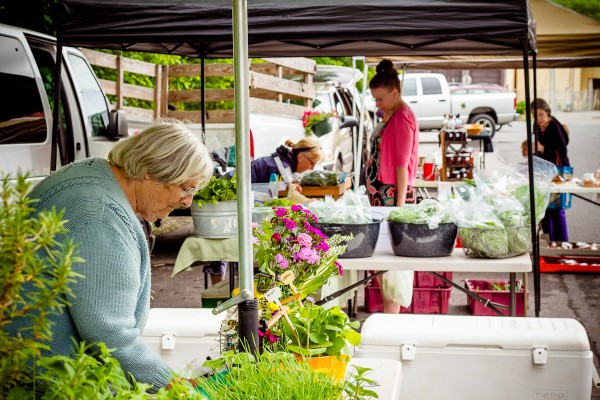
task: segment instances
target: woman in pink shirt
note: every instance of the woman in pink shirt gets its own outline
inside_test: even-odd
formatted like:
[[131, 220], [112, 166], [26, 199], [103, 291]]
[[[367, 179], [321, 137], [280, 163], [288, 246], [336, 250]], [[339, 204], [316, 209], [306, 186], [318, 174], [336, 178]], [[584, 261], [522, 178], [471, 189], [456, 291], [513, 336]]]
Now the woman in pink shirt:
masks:
[[[415, 203], [414, 181], [416, 177], [418, 152], [418, 135], [419, 129], [416, 117], [410, 107], [401, 99], [401, 88], [397, 71], [390, 60], [382, 60], [376, 68], [376, 74], [370, 82], [369, 86], [377, 106], [383, 113], [383, 121], [378, 124], [373, 135], [371, 153], [366, 165], [366, 180], [367, 192], [372, 206], [402, 206], [407, 203]], [[399, 313], [400, 306], [387, 299], [382, 291], [384, 313]], [[378, 286], [382, 287], [380, 277]]]
[[383, 121], [378, 124], [373, 135], [372, 152], [366, 164], [366, 174], [367, 192], [372, 206], [401, 206], [415, 201], [414, 186], [417, 170], [418, 148], [418, 135], [419, 129], [416, 117], [411, 109], [401, 98], [401, 89], [397, 71], [390, 60], [382, 60], [377, 67], [377, 72], [370, 82], [370, 89], [377, 106], [383, 113]]

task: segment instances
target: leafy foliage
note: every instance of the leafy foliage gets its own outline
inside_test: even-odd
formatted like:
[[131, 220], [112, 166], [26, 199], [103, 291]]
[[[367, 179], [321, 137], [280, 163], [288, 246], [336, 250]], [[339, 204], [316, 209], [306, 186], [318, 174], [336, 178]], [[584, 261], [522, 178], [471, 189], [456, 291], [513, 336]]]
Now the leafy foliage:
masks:
[[551, 0], [554, 2], [582, 14], [600, 21], [600, 0]]
[[198, 207], [201, 207], [208, 203], [217, 204], [221, 201], [235, 200], [237, 195], [236, 187], [237, 183], [236, 178], [236, 173], [230, 178], [225, 177], [219, 178], [213, 176], [206, 187], [199, 191], [194, 196], [194, 200]]
[[359, 345], [361, 336], [355, 329], [359, 329], [360, 323], [357, 321], [351, 322], [346, 314], [337, 306], [328, 309], [305, 302], [305, 306], [296, 313], [289, 316], [297, 332], [297, 339], [288, 325], [284, 325], [285, 333], [293, 342], [286, 347], [290, 351], [305, 356], [327, 355], [332, 356], [340, 356], [345, 348], [347, 351], [347, 343], [357, 346]]

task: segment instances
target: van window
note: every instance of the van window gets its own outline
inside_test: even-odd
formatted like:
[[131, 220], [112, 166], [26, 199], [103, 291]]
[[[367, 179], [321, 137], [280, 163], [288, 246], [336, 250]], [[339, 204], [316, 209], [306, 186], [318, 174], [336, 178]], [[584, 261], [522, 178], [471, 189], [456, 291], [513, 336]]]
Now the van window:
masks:
[[0, 109], [0, 144], [45, 143], [48, 133], [41, 95], [35, 80], [33, 68], [21, 43], [17, 39], [0, 35], [0, 92], [3, 97], [3, 105]]
[[442, 94], [442, 88], [439, 79], [434, 77], [423, 77], [421, 80], [423, 92], [423, 95], [435, 95]]
[[95, 77], [88, 63], [82, 57], [69, 52], [68, 57], [73, 73], [73, 77], [82, 102], [82, 112], [85, 118], [87, 118], [92, 128], [92, 134], [94, 137], [101, 136], [106, 136], [108, 132], [109, 116], [104, 94]]
[[402, 90], [402, 96], [415, 96], [417, 95], [417, 91], [416, 80], [415, 78], [406, 78], [403, 83]]

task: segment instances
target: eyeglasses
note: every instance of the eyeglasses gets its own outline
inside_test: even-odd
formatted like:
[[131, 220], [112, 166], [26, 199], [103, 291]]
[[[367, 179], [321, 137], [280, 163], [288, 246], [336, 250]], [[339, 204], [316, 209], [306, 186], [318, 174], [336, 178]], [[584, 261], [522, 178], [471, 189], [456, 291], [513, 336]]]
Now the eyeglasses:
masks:
[[372, 100], [376, 102], [376, 103], [378, 102], [382, 102], [386, 96], [387, 97], [391, 92], [392, 91], [388, 92], [384, 95], [380, 97], [376, 98], [377, 97], [372, 97]]
[[180, 184], [180, 187], [182, 190], [181, 198], [185, 198], [193, 195], [200, 190], [200, 187], [187, 188], [182, 184]]

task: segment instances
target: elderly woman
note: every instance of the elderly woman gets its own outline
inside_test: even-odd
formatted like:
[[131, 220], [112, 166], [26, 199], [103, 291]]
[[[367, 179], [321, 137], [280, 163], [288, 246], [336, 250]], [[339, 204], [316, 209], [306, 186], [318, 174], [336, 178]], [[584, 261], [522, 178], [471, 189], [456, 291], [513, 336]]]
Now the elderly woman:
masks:
[[[141, 336], [149, 308], [150, 296], [150, 259], [148, 247], [138, 216], [150, 222], [167, 217], [174, 208], [190, 206], [194, 192], [206, 185], [213, 171], [213, 161], [201, 141], [184, 125], [178, 122], [165, 121], [154, 124], [137, 135], [117, 143], [109, 154], [108, 159], [91, 158], [65, 166], [45, 179], [31, 192], [30, 197], [38, 199], [34, 213], [52, 208], [63, 209], [69, 232], [66, 237], [73, 239], [84, 262], [73, 264], [73, 270], [83, 276], [71, 285], [75, 297], [66, 299], [70, 304], [63, 313], [51, 316], [53, 339], [49, 344], [52, 354], [70, 356], [75, 348], [71, 338], [88, 343], [103, 342], [110, 348], [115, 349], [114, 356], [137, 381], [152, 384], [154, 392], [169, 383], [171, 376], [169, 369], [147, 345]], [[8, 330], [16, 333], [19, 327], [17, 322]]]

